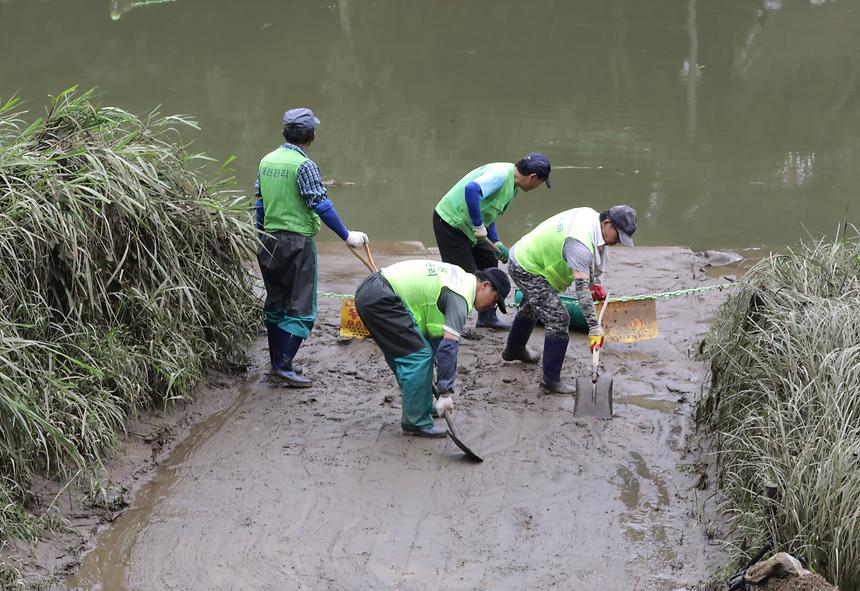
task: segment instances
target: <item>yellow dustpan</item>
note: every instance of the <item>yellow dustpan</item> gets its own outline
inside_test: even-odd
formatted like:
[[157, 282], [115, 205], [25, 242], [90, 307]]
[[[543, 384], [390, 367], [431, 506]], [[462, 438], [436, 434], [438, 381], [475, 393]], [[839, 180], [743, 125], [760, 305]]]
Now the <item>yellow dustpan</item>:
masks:
[[[624, 301], [608, 301], [607, 307], [603, 325], [605, 336], [607, 341], [623, 343], [633, 343], [656, 338], [659, 334], [656, 313], [656, 300], [652, 298]], [[605, 304], [599, 304], [597, 309], [601, 308]]]

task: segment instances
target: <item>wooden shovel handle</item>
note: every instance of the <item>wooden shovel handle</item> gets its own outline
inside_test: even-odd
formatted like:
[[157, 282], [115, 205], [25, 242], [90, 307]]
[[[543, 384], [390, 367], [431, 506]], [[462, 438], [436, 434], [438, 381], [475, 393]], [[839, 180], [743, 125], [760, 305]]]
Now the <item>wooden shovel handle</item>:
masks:
[[370, 252], [369, 242], [365, 242], [364, 245], [365, 252], [370, 263], [370, 265], [373, 271], [376, 272], [379, 270], [377, 266], [374, 261], [371, 251]]
[[608, 306], [609, 296], [608, 290], [605, 294], [604, 299], [602, 303], [602, 308], [598, 320], [598, 325], [601, 326], [606, 310]]
[[483, 240], [488, 244], [489, 244], [496, 254], [501, 255], [502, 253], [499, 247], [487, 237], [483, 237], [482, 240]]
[[[596, 377], [598, 372], [600, 351], [600, 347], [592, 352], [592, 380], [596, 382]], [[607, 308], [608, 308], [609, 292], [606, 292], [598, 319], [598, 326], [602, 326], [602, 322]]]
[[[348, 250], [357, 258], [372, 272], [378, 271], [371, 259], [369, 261], [364, 259], [356, 250], [351, 247], [347, 246]], [[365, 248], [367, 245], [365, 242]]]

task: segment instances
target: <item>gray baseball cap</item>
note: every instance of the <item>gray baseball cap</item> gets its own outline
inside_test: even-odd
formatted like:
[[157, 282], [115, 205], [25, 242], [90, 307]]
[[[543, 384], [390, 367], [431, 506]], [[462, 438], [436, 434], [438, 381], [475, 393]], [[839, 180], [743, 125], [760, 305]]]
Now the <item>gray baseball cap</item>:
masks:
[[289, 126], [290, 127], [308, 129], [312, 129], [320, 124], [320, 120], [316, 117], [311, 109], [307, 108], [295, 108], [287, 111], [284, 114], [283, 122], [285, 127]]
[[618, 232], [620, 241], [622, 245], [632, 247], [634, 246], [632, 236], [636, 229], [637, 225], [637, 215], [635, 210], [631, 207], [627, 205], [617, 205], [610, 208], [609, 213], [610, 219]]

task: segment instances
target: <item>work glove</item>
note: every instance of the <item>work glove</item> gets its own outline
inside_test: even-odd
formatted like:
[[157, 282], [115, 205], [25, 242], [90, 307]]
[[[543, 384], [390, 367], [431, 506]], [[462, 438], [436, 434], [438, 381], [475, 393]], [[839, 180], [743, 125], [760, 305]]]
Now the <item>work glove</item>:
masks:
[[593, 352], [599, 350], [602, 346], [604, 342], [604, 334], [603, 329], [599, 326], [595, 326], [597, 327], [590, 328], [588, 333], [589, 349]]
[[435, 407], [437, 412], [440, 417], [443, 416], [446, 411], [453, 410], [454, 406], [453, 398], [450, 396], [440, 396], [436, 401]]
[[592, 298], [595, 301], [604, 301], [606, 298], [606, 292], [604, 288], [600, 285], [596, 284], [592, 284], [590, 287]]
[[509, 251], [504, 245], [501, 241], [496, 241], [495, 245], [498, 250], [494, 253], [496, 258], [503, 263], [507, 263], [509, 259]]
[[481, 240], [488, 237], [487, 229], [484, 224], [474, 227], [474, 232], [476, 240]]
[[366, 233], [355, 231], [349, 231], [348, 235], [345, 241], [348, 246], [352, 248], [356, 248], [368, 242], [368, 237]]

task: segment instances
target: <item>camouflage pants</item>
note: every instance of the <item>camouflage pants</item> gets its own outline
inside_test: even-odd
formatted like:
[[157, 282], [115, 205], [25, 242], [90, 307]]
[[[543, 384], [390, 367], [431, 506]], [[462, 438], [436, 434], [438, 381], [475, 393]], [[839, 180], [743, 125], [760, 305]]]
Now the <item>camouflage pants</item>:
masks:
[[513, 261], [509, 261], [508, 266], [508, 273], [523, 294], [523, 298], [519, 306], [518, 315], [522, 315], [532, 320], [538, 320], [544, 324], [547, 334], [557, 337], [568, 337], [570, 315], [562, 302], [557, 291], [541, 276], [533, 274], [525, 270]]

